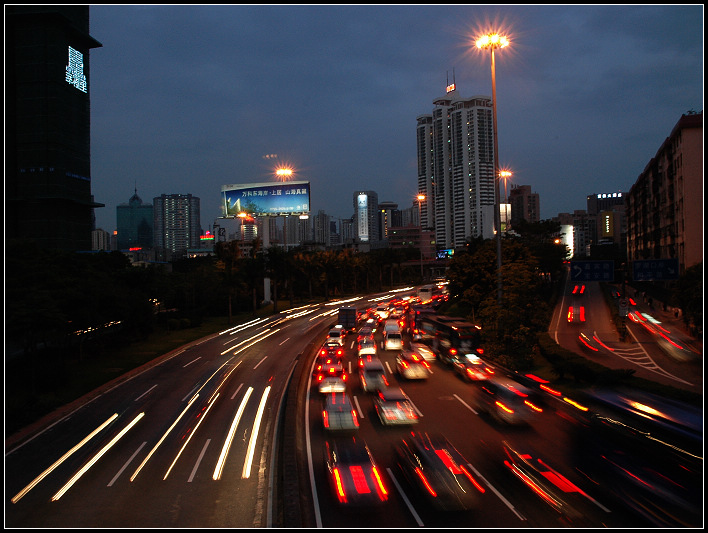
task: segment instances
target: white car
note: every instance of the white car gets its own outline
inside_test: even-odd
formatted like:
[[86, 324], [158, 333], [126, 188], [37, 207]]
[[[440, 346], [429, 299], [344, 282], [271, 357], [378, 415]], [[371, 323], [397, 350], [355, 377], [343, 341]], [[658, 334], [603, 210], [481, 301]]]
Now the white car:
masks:
[[357, 353], [359, 358], [365, 355], [377, 355], [377, 348], [376, 341], [371, 338], [368, 338], [363, 340], [358, 343]]
[[418, 416], [412, 403], [406, 394], [399, 388], [388, 388], [383, 390], [379, 390], [375, 402], [375, 410], [380, 420], [383, 425], [408, 425], [418, 423]]
[[344, 346], [345, 331], [341, 328], [335, 328], [329, 331], [327, 338], [325, 342], [332, 341], [337, 341], [340, 345]]
[[401, 332], [384, 332], [384, 350], [400, 350], [403, 348], [403, 344]]

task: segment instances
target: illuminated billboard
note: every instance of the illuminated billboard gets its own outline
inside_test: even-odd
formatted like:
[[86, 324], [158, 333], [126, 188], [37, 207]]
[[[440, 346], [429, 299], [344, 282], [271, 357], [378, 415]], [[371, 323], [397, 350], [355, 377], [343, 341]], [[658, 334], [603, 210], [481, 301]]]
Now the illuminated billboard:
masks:
[[310, 181], [291, 181], [290, 182], [276, 183], [236, 184], [222, 186], [222, 202], [225, 216], [237, 216], [241, 213], [247, 213], [255, 216], [272, 215], [296, 215], [309, 214], [310, 208]]

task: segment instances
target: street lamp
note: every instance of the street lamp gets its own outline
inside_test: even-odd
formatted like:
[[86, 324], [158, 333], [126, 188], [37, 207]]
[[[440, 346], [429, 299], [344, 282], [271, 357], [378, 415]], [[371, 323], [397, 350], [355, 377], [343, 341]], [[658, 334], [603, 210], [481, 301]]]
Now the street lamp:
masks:
[[476, 42], [477, 49], [489, 49], [491, 53], [492, 98], [493, 110], [493, 133], [494, 147], [495, 211], [495, 223], [497, 247], [497, 259], [498, 279], [497, 296], [498, 304], [501, 308], [502, 303], [501, 240], [501, 218], [500, 214], [499, 167], [497, 129], [497, 107], [496, 88], [495, 65], [495, 56], [494, 51], [498, 48], [503, 48], [509, 45], [509, 41], [506, 36], [495, 33], [484, 35], [478, 38]]
[[420, 259], [421, 281], [424, 277], [423, 268], [423, 252], [422, 248], [423, 240], [422, 212], [422, 202], [426, 199], [425, 195], [420, 194], [417, 196], [419, 211], [419, 221], [420, 235], [419, 239]]

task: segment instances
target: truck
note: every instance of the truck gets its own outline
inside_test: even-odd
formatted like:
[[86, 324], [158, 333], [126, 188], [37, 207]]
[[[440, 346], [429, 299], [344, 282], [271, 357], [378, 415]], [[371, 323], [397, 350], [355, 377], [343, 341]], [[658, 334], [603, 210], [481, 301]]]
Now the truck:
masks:
[[338, 313], [338, 324], [341, 325], [344, 330], [348, 332], [353, 332], [356, 330], [357, 318], [357, 311], [355, 307], [349, 306], [340, 307]]

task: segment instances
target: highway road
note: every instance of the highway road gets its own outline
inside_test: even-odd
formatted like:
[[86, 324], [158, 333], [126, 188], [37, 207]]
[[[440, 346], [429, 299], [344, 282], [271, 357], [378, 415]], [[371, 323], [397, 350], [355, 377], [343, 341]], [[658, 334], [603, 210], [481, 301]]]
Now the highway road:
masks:
[[[577, 470], [573, 462], [572, 425], [568, 404], [552, 396], [544, 397], [543, 410], [529, 426], [516, 428], [496, 423], [478, 410], [479, 384], [464, 381], [442, 362], [433, 360], [428, 380], [404, 381], [394, 371], [395, 352], [383, 350], [380, 331], [375, 335], [391, 384], [401, 386], [411, 398], [420, 416], [415, 428], [383, 427], [373, 411], [373, 394], [362, 392], [357, 382], [353, 334], [345, 342], [345, 363], [350, 375], [348, 386], [360, 419], [359, 437], [366, 441], [383, 471], [391, 497], [381, 506], [350, 510], [334, 501], [324, 464], [325, 434], [321, 419], [322, 398], [310, 380], [315, 353], [335, 319], [338, 305], [354, 305], [361, 310], [394, 297], [393, 292], [365, 299], [306, 307], [237, 326], [166, 355], [155, 366], [133, 376], [12, 449], [5, 449], [5, 527], [556, 527], [636, 527], [640, 521]], [[392, 447], [411, 430], [443, 434], [459, 449], [484, 490], [475, 509], [461, 512], [434, 512], [419, 493], [402, 479], [395, 463]], [[566, 495], [584, 510], [578, 517], [557, 513], [504, 466], [503, 442], [544, 457], [570, 489]], [[592, 287], [586, 297], [592, 304], [593, 331], [604, 332], [603, 305], [595, 304]], [[577, 343], [571, 325], [558, 323], [561, 341]]]
[[333, 321], [333, 306], [322, 305], [298, 309], [235, 327], [169, 354], [153, 367], [108, 390], [15, 448], [5, 450], [5, 523], [7, 527], [252, 527], [271, 526], [274, 514], [274, 468], [278, 417], [289, 381], [298, 358], [310, 351], [315, 337]]

